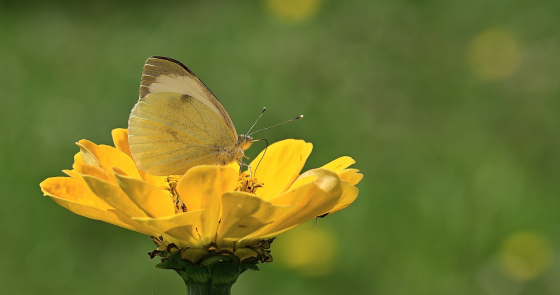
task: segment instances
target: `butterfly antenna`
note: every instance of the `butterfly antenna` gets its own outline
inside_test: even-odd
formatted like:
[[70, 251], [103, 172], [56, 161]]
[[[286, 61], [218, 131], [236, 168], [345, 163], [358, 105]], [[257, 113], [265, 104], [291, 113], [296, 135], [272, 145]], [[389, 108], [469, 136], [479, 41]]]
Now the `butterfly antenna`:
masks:
[[[296, 118], [285, 121], [272, 126], [267, 127], [247, 134], [249, 136], [258, 132], [266, 130], [283, 124], [293, 121], [301, 119], [305, 116], [301, 115], [297, 117]], [[263, 111], [264, 113], [264, 110]], [[260, 116], [259, 117], [260, 119]]]
[[267, 149], [269, 145], [268, 141], [265, 139], [258, 139], [253, 141], [254, 142], [261, 141], [261, 140], [266, 142], [266, 146], [264, 150], [263, 155], [259, 161], [256, 167], [254, 172], [256, 176], [256, 174], [257, 170], [260, 164], [266, 153]]
[[264, 113], [266, 111], [266, 107], [263, 107], [263, 109], [261, 113], [256, 120], [247, 133], [248, 134], [249, 134], [258, 121]]

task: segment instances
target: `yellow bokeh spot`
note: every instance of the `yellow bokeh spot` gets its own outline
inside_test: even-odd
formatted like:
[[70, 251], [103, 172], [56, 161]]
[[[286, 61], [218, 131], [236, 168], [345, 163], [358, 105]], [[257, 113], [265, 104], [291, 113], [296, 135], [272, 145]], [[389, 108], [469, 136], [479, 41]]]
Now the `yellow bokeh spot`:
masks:
[[305, 223], [305, 224], [289, 231], [279, 237], [276, 242], [277, 255], [275, 255], [275, 261], [279, 261], [290, 268], [296, 269], [308, 276], [323, 276], [329, 274], [332, 270], [337, 247], [336, 242], [330, 230], [326, 229], [324, 225], [315, 226], [311, 229], [312, 223]]
[[306, 19], [314, 14], [317, 10], [320, 4], [320, 0], [267, 0], [268, 8], [272, 11], [274, 15], [280, 19], [287, 21], [301, 21]]
[[468, 53], [468, 57], [471, 68], [476, 76], [483, 80], [492, 81], [500, 80], [511, 76], [518, 68], [521, 52], [518, 44], [512, 35], [505, 30], [496, 28], [487, 30], [477, 35], [470, 45]]
[[552, 256], [551, 248], [545, 237], [537, 233], [529, 232], [521, 232], [510, 236], [503, 244], [499, 256], [500, 267], [505, 274], [517, 281], [527, 281], [536, 278], [545, 272], [548, 268], [550, 264]]

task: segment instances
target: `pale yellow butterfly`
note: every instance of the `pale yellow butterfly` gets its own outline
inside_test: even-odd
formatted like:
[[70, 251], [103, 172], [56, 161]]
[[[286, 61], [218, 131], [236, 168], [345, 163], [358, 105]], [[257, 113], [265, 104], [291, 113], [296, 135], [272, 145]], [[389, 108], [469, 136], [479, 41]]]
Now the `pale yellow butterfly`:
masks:
[[145, 62], [141, 82], [139, 100], [131, 111], [128, 124], [129, 136], [129, 145], [132, 156], [138, 168], [153, 175], [164, 176], [182, 174], [194, 166], [205, 164], [225, 165], [235, 161], [243, 164], [244, 151], [254, 142], [250, 135], [238, 135], [230, 117], [219, 101], [197, 76], [179, 61], [166, 57], [152, 56]]
[[139, 169], [154, 175], [164, 176], [182, 174], [190, 168], [202, 164], [218, 164], [225, 165], [234, 161], [241, 161], [244, 152], [252, 143], [252, 138], [248, 136], [238, 136], [236, 130], [230, 117], [219, 101], [203, 83], [184, 65], [178, 61], [165, 57], [154, 56], [147, 59], [142, 75], [139, 100], [132, 110], [128, 123], [129, 129], [129, 147], [134, 160]]

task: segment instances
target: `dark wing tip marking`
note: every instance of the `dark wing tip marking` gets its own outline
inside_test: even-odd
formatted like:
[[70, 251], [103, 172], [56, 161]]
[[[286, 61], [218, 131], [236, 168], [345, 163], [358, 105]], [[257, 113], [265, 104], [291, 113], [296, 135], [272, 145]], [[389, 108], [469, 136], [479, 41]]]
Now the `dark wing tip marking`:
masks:
[[219, 100], [203, 82], [192, 72], [189, 68], [179, 61], [172, 58], [161, 56], [152, 56], [147, 59], [151, 59], [150, 58], [160, 59], [172, 62], [181, 67], [185, 70], [201, 83], [208, 92], [209, 93], [221, 103]]
[[177, 60], [168, 57], [160, 56], [151, 56], [150, 58], [160, 59], [169, 61], [174, 63], [181, 67], [185, 70], [192, 75], [196, 77], [196, 75], [186, 66], [182, 63]]

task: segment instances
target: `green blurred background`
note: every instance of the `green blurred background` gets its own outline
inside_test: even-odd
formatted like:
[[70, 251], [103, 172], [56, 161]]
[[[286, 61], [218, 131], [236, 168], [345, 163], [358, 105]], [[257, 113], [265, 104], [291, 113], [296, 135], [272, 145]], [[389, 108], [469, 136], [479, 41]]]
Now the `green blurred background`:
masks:
[[[264, 127], [305, 113], [305, 119], [258, 134], [272, 141], [297, 137], [314, 143], [314, 150], [305, 168], [318, 167], [342, 155], [353, 156], [364, 175], [357, 201], [348, 208], [319, 221], [314, 229], [311, 222], [279, 236], [272, 249], [276, 262], [261, 266], [262, 271], [243, 274], [233, 289], [233, 294], [560, 294], [560, 95], [560, 1], [483, 0], [463, 1], [420, 0], [368, 1], [301, 0], [233, 1], [119, 2], [102, 0], [85, 2], [0, 1], [0, 185], [2, 192], [0, 210], [1, 247], [0, 286], [1, 294], [184, 294], [184, 285], [176, 273], [156, 269], [146, 253], [155, 247], [147, 236], [72, 214], [41, 194], [38, 184], [47, 177], [63, 175], [61, 170], [71, 168], [77, 140], [85, 138], [101, 144], [111, 144], [110, 130], [127, 126], [128, 115], [137, 98], [142, 65], [151, 54], [176, 58], [191, 68], [221, 100], [240, 132], [248, 129], [264, 105], [269, 109], [258, 125]], [[256, 144], [249, 151], [254, 156], [262, 147]]]

